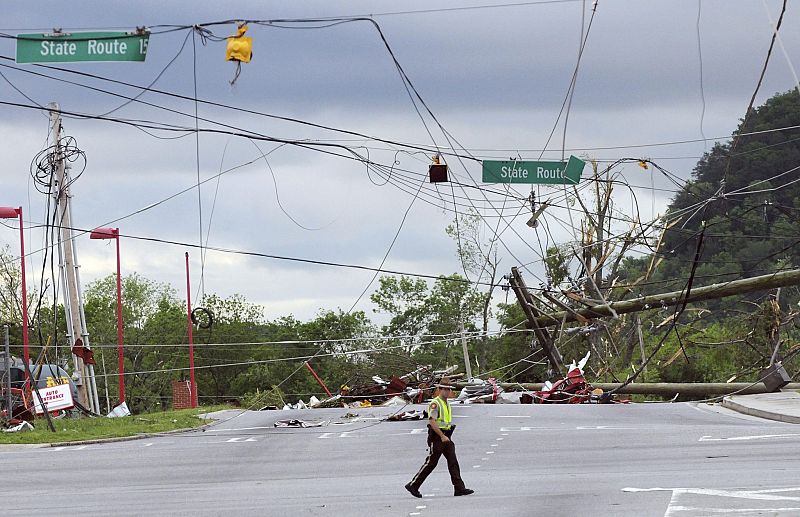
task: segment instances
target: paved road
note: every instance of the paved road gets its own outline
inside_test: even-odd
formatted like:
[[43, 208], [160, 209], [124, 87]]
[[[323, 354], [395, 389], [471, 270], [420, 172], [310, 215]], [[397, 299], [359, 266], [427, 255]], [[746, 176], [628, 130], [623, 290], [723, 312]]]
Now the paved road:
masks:
[[[737, 515], [800, 515], [800, 457], [800, 426], [756, 419], [711, 405], [673, 404], [549, 406], [500, 405], [494, 406], [454, 406], [455, 437], [464, 480], [477, 494], [453, 499], [444, 462], [423, 486], [424, 500], [413, 498], [402, 488], [425, 459], [424, 422], [381, 422], [377, 419], [399, 409], [319, 410], [244, 413], [201, 432], [125, 442], [58, 448], [0, 447], [0, 462], [6, 474], [0, 494], [2, 513], [12, 515], [78, 514], [151, 515], [444, 516], [701, 516], [735, 510]], [[324, 428], [274, 429], [273, 421], [285, 418], [330, 421]], [[359, 418], [342, 418], [347, 412], [359, 414]]]

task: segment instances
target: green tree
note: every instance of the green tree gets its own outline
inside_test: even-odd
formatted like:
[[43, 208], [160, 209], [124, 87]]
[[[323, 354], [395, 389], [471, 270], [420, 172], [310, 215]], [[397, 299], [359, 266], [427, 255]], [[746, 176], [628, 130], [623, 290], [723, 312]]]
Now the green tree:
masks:
[[[461, 275], [440, 276], [431, 287], [422, 279], [413, 280], [405, 276], [395, 277], [385, 276], [380, 278], [380, 287], [371, 295], [371, 299], [378, 307], [374, 312], [385, 312], [391, 316], [389, 324], [383, 327], [383, 335], [398, 336], [398, 342], [405, 344], [407, 352], [422, 364], [430, 364], [440, 367], [446, 362], [460, 362], [458, 354], [447, 355], [452, 342], [463, 326], [468, 333], [477, 331], [476, 322], [482, 313], [484, 301], [482, 294], [471, 286]], [[472, 354], [476, 351], [473, 343], [471, 347]]]
[[498, 282], [498, 269], [500, 262], [497, 252], [497, 243], [498, 237], [492, 236], [487, 240], [482, 237], [484, 221], [480, 214], [471, 207], [466, 213], [457, 214], [453, 223], [447, 226], [445, 232], [457, 243], [457, 254], [467, 277], [475, 283], [473, 289], [481, 298], [480, 322], [483, 333], [478, 343], [473, 348], [477, 349], [477, 359], [479, 364], [487, 365], [487, 357], [490, 353], [489, 347], [488, 330], [491, 317], [491, 305], [494, 292]]
[[[155, 282], [135, 273], [122, 278], [123, 339], [124, 345], [125, 371], [131, 373], [125, 377], [126, 400], [133, 411], [143, 411], [163, 406], [168, 403], [171, 393], [171, 374], [159, 371], [185, 364], [182, 360], [185, 356], [180, 347], [171, 348], [178, 343], [185, 342], [185, 315], [182, 311], [173, 289], [168, 285]], [[91, 346], [95, 350], [96, 370], [102, 372], [98, 380], [98, 392], [102, 397], [107, 389], [112, 406], [119, 396], [117, 386], [117, 322], [116, 275], [110, 275], [89, 284], [84, 294], [84, 307]]]

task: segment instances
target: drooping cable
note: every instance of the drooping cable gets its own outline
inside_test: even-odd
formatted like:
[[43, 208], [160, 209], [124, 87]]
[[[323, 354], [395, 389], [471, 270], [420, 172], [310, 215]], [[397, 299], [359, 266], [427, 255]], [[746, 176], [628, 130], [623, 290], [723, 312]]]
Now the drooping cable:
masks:
[[704, 86], [704, 76], [702, 50], [701, 37], [701, 14], [702, 0], [697, 0], [696, 36], [698, 56], [699, 74], [699, 84], [701, 100], [701, 111], [699, 123], [699, 127], [701, 136], [704, 141], [704, 145], [707, 149], [707, 143], [704, 131], [704, 120], [706, 109], [706, 104]]
[[192, 30], [192, 40], [193, 58], [192, 62], [193, 72], [193, 96], [195, 116], [195, 144], [197, 184], [199, 229], [200, 254], [201, 260], [200, 283], [201, 300], [205, 299], [204, 271], [205, 263], [205, 255], [203, 251], [203, 225], [202, 202], [201, 188], [200, 165], [200, 140], [197, 87], [197, 62], [196, 39], [197, 31]]

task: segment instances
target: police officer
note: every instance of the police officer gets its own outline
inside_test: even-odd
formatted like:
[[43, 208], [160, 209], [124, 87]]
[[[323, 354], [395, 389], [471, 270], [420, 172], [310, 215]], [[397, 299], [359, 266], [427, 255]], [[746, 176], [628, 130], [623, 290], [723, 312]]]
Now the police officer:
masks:
[[427, 477], [435, 468], [440, 457], [444, 455], [447, 461], [455, 496], [471, 495], [474, 491], [466, 488], [460, 474], [460, 470], [455, 451], [455, 446], [451, 438], [456, 425], [451, 424], [452, 419], [451, 408], [447, 400], [451, 396], [453, 387], [450, 382], [448, 377], [443, 377], [438, 386], [438, 395], [430, 402], [428, 410], [429, 417], [427, 442], [429, 447], [429, 452], [423, 465], [411, 481], [404, 486], [414, 497], [421, 498], [420, 487]]

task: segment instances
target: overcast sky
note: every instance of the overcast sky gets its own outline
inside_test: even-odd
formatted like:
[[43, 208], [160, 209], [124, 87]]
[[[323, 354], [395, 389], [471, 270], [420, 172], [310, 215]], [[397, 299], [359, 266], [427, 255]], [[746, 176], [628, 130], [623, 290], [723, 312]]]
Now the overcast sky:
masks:
[[[453, 139], [477, 157], [538, 159], [557, 118], [575, 67], [582, 27], [588, 28], [593, 2], [567, 1], [453, 11], [452, 7], [485, 6], [490, 2], [177, 2], [16, 2], [5, 5], [0, 31], [6, 34], [153, 27], [145, 63], [89, 63], [59, 66], [139, 85], [149, 84], [173, 61], [153, 87], [192, 98], [196, 82], [198, 98], [420, 146], [448, 148], [449, 143], [420, 104], [423, 124], [375, 27], [362, 21], [313, 30], [249, 25], [255, 54], [233, 87], [234, 64], [224, 61], [224, 43], [194, 37], [187, 30], [158, 34], [161, 24], [187, 25], [234, 19], [308, 18], [373, 14], [398, 60], [431, 111]], [[516, 188], [508, 198], [443, 184], [435, 188], [424, 181], [431, 153], [400, 152], [388, 144], [200, 103], [200, 128], [228, 129], [220, 124], [279, 139], [320, 140], [346, 145], [372, 160], [401, 168], [386, 182], [357, 161], [313, 150], [209, 133], [199, 135], [200, 181], [243, 163], [253, 162], [201, 185], [199, 201], [195, 134], [155, 132], [156, 138], [128, 125], [99, 120], [64, 119], [64, 129], [87, 154], [87, 170], [73, 183], [73, 225], [85, 229], [113, 223], [125, 235], [200, 244], [200, 210], [209, 246], [291, 257], [377, 267], [403, 224], [383, 268], [432, 275], [460, 272], [454, 242], [443, 231], [457, 212], [474, 205], [485, 217], [484, 237], [502, 228], [502, 273], [524, 263], [529, 286], [545, 278], [537, 254], [552, 242], [543, 230], [525, 226], [531, 212], [522, 206], [528, 187]], [[686, 179], [702, 152], [735, 129], [758, 80], [781, 3], [777, 0], [686, 0], [682, 1], [600, 0], [589, 32], [570, 109], [565, 153], [602, 160], [645, 156]], [[206, 292], [226, 296], [237, 293], [265, 306], [268, 319], [290, 314], [305, 320], [321, 309], [349, 309], [372, 278], [372, 272], [208, 251], [203, 277]], [[46, 145], [48, 122], [46, 112], [0, 105], [0, 205], [25, 207], [30, 278], [40, 272], [45, 199], [32, 185], [29, 162]], [[124, 99], [63, 82], [63, 78], [130, 97], [141, 91], [103, 81], [1, 60], [0, 73], [40, 106], [57, 101], [65, 111], [99, 115], [120, 106]], [[198, 248], [123, 238], [122, 270], [173, 285], [184, 297], [184, 252], [189, 251], [195, 288], [199, 288], [201, 262]], [[791, 2], [756, 103], [796, 85], [786, 54], [800, 67], [800, 15]], [[139, 98], [157, 107], [134, 102], [108, 116], [194, 127], [194, 102], [148, 92]], [[620, 170], [634, 189], [642, 220], [663, 212], [671, 194], [671, 185], [653, 171], [626, 164]], [[84, 284], [114, 272], [114, 247], [83, 237], [77, 240]], [[480, 184], [480, 163], [448, 157], [452, 176], [466, 184]], [[555, 241], [566, 242], [573, 237], [562, 211], [546, 220]], [[0, 102], [32, 103], [0, 78]], [[563, 117], [543, 158], [561, 159]], [[0, 245], [19, 246], [14, 226], [0, 226]], [[618, 189], [617, 208], [632, 216], [631, 192]], [[14, 57], [15, 40], [0, 39], [0, 55]], [[215, 37], [235, 34], [235, 24], [211, 26]], [[538, 196], [557, 198], [561, 189], [541, 186]], [[368, 297], [377, 281], [356, 306], [372, 314]], [[185, 190], [182, 194], [135, 215], [131, 214]], [[687, 144], [641, 146], [690, 140]], [[62, 80], [31, 75], [30, 70]], [[498, 227], [498, 209], [506, 216]]]

